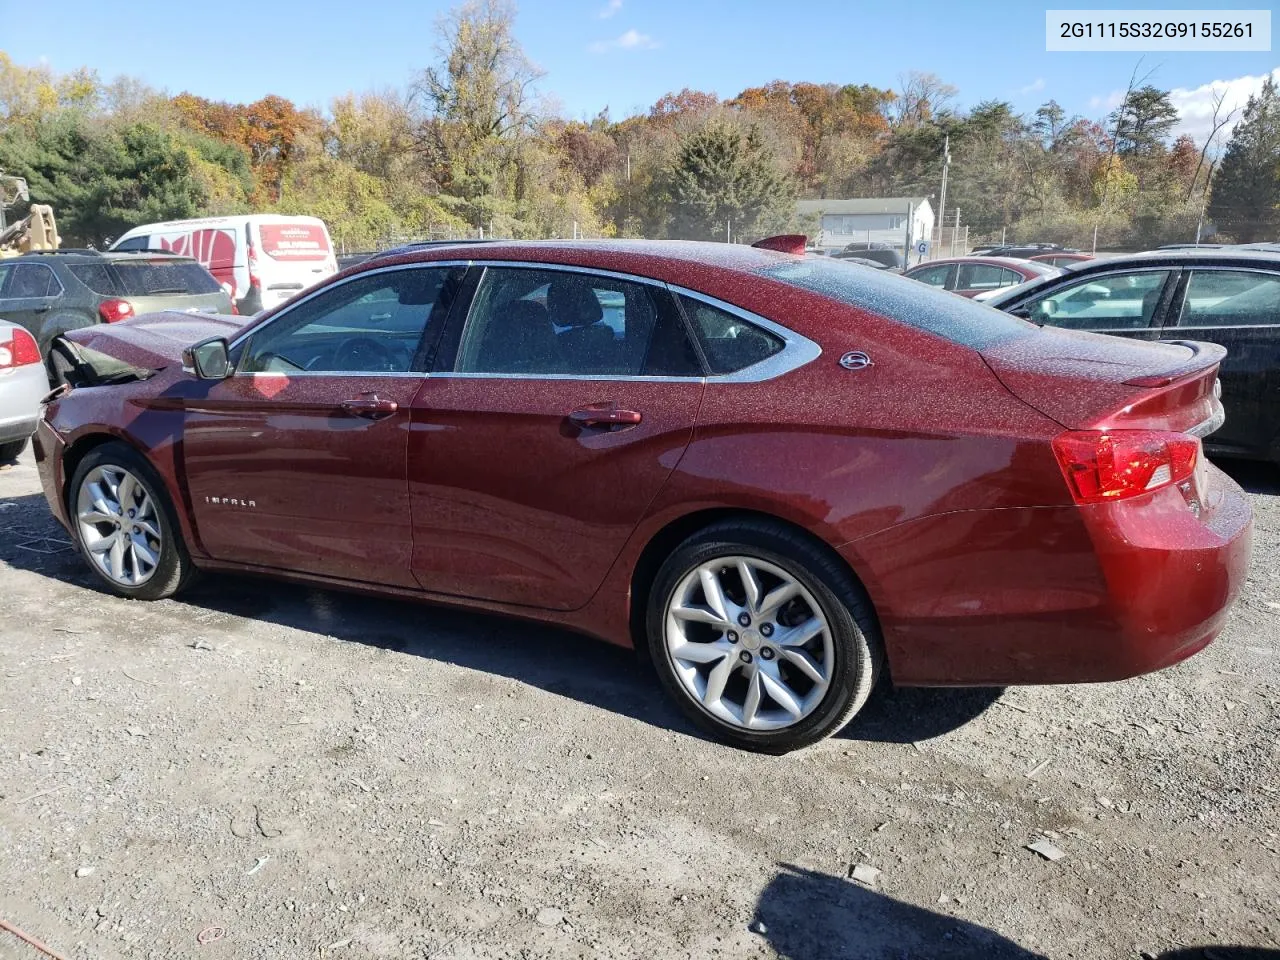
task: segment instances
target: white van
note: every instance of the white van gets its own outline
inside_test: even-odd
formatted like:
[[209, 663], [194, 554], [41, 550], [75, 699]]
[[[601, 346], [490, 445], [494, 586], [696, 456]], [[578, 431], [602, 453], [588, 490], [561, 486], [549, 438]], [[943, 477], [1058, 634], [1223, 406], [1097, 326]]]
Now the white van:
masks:
[[337, 264], [325, 223], [313, 217], [262, 214], [197, 219], [141, 225], [128, 231], [112, 245], [111, 250], [164, 250], [188, 256], [201, 262], [220, 283], [230, 288], [232, 300], [240, 314], [250, 315], [275, 306], [313, 284], [337, 272]]

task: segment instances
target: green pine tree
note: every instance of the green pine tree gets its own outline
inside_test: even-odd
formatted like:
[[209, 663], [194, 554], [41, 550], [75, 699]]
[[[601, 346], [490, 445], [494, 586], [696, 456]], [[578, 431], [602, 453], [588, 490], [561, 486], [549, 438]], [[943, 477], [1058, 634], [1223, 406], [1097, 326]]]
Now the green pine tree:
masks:
[[1219, 170], [1214, 180], [1208, 214], [1221, 231], [1230, 235], [1239, 242], [1280, 241], [1280, 102], [1274, 80], [1268, 77], [1258, 95], [1250, 98], [1240, 121], [1234, 129]]

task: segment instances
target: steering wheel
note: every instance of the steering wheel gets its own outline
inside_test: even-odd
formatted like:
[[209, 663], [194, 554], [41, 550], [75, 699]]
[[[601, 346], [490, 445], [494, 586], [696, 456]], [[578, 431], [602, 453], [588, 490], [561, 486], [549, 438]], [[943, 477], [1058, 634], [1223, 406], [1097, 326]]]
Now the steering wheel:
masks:
[[345, 371], [394, 372], [398, 369], [398, 361], [403, 359], [402, 352], [372, 337], [355, 337], [345, 342], [334, 352], [333, 367]]

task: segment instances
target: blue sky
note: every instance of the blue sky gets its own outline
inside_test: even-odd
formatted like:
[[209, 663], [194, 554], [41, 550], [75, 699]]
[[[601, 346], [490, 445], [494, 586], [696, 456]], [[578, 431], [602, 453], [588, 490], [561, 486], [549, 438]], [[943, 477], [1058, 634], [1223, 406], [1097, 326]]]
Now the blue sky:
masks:
[[[1006, 99], [1025, 111], [1052, 97], [1072, 112], [1101, 118], [1124, 87], [1140, 55], [1130, 53], [1045, 53], [1045, 3], [987, 4], [962, 0], [918, 0], [894, 3], [835, 1], [799, 3], [757, 0], [522, 0], [515, 30], [531, 59], [547, 72], [539, 89], [571, 117], [589, 117], [608, 105], [615, 118], [646, 108], [665, 92], [687, 86], [730, 97], [743, 88], [776, 79], [868, 83], [891, 88], [906, 69], [932, 71], [959, 88], [962, 106], [990, 98]], [[433, 60], [435, 18], [452, 3], [435, 0], [370, 0], [366, 3], [226, 0], [197, 4], [173, 0], [125, 3], [67, 1], [53, 6], [22, 0], [0, 0], [0, 47], [18, 63], [46, 62], [59, 72], [88, 64], [106, 78], [129, 73], [172, 93], [186, 90], [215, 99], [250, 101], [270, 92], [322, 109], [337, 93], [405, 85], [415, 70]], [[1274, 53], [1186, 53], [1146, 53], [1141, 70], [1155, 69], [1152, 83], [1178, 90], [1189, 119], [1208, 101], [1208, 83], [1238, 81], [1232, 89], [1242, 97], [1280, 62]], [[1164, 0], [1163, 9], [1213, 7], [1213, 3], [1181, 4]], [[1077, 6], [1108, 7], [1097, 0]]]

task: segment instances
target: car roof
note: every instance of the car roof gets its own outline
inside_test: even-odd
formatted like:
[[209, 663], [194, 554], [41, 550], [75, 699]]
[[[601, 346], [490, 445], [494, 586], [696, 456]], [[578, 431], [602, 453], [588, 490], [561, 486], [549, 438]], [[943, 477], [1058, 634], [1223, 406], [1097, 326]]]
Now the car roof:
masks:
[[1087, 261], [1071, 271], [1073, 276], [1133, 265], [1140, 266], [1175, 266], [1193, 264], [1259, 266], [1280, 267], [1280, 245], [1269, 249], [1261, 247], [1202, 247], [1175, 249], [1162, 249]]
[[[781, 262], [796, 260], [798, 256], [744, 245], [702, 241], [605, 239], [591, 240], [488, 241], [481, 243], [449, 243], [411, 249], [397, 254], [379, 255], [376, 260], [379, 267], [398, 262], [420, 262], [464, 258], [468, 260], [511, 260], [521, 262], [575, 265], [604, 269], [631, 270], [643, 274], [648, 270], [677, 266], [687, 268], [707, 267], [740, 272], [754, 272]], [[373, 261], [350, 268], [355, 271]]]
[[[926, 266], [959, 263], [979, 263], [1025, 269], [1031, 262], [1026, 259], [994, 255], [992, 256], [969, 256], [942, 258], [929, 261], [918, 266]], [[1033, 266], [1043, 266], [1041, 263]]]
[[143, 260], [162, 259], [178, 262], [196, 262], [193, 258], [168, 251], [152, 250], [118, 251], [101, 251], [85, 248], [61, 248], [57, 250], [30, 251], [12, 260], [39, 260], [50, 263], [120, 262], [130, 260]]

